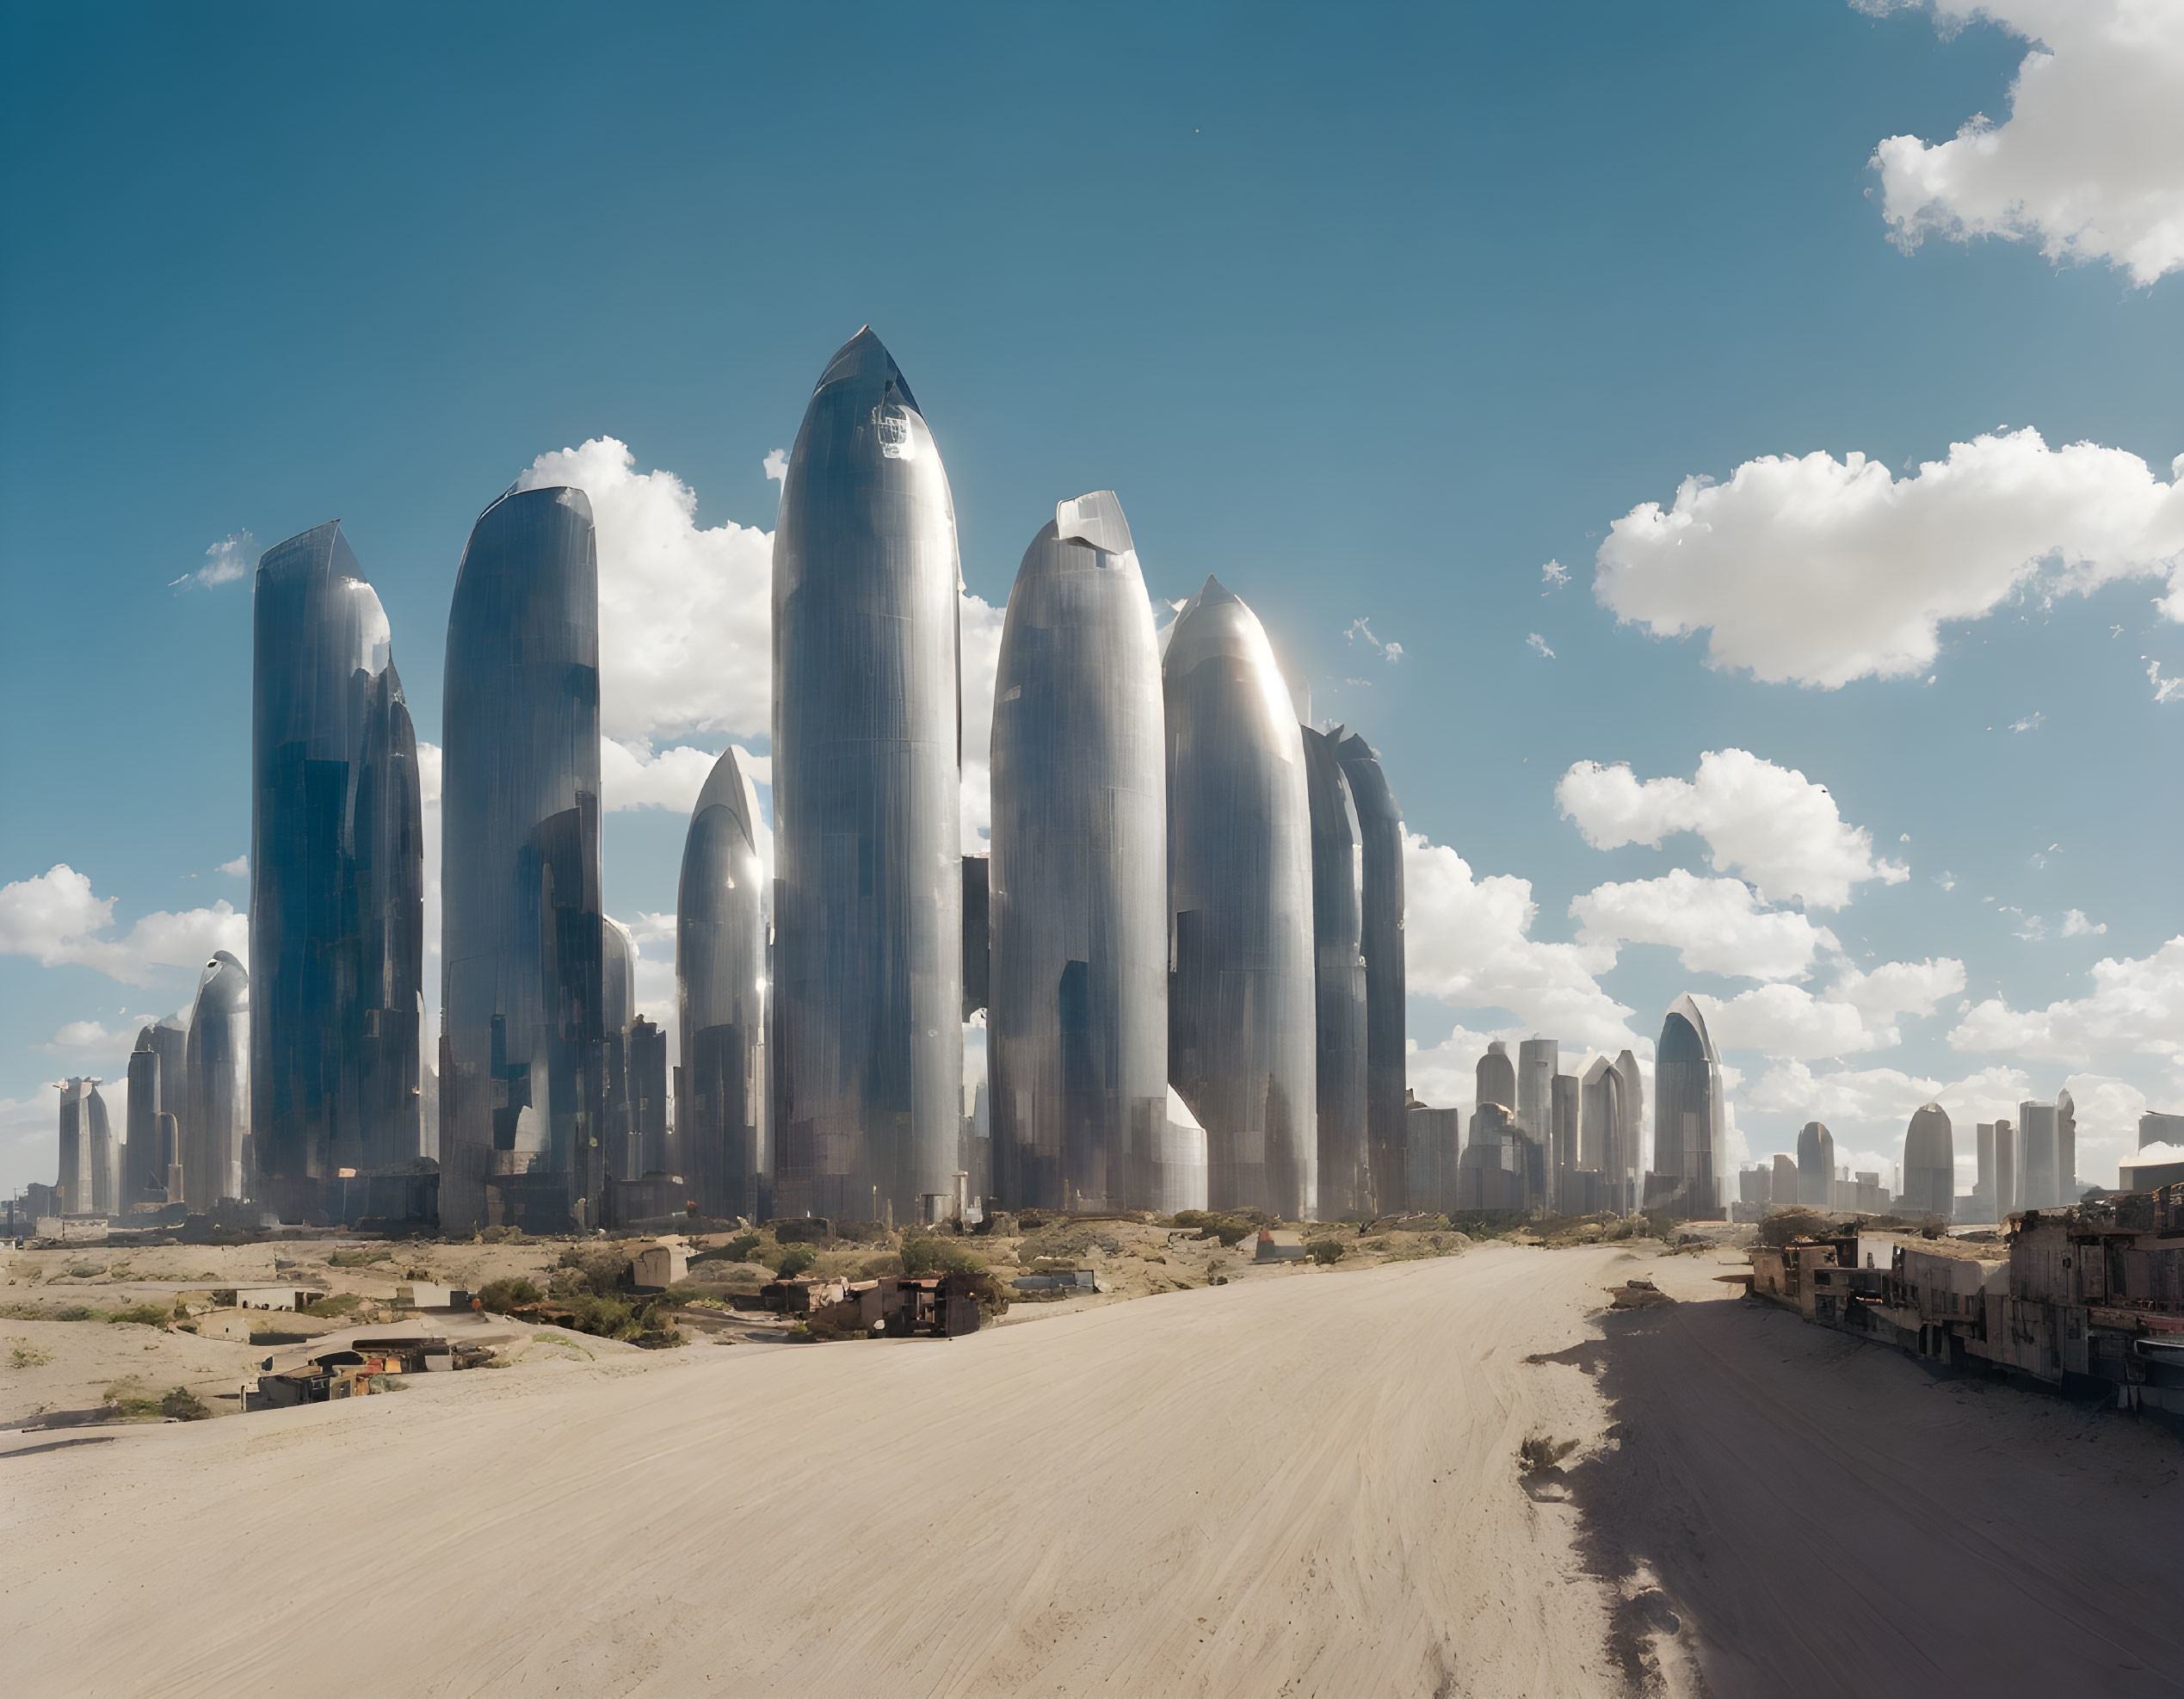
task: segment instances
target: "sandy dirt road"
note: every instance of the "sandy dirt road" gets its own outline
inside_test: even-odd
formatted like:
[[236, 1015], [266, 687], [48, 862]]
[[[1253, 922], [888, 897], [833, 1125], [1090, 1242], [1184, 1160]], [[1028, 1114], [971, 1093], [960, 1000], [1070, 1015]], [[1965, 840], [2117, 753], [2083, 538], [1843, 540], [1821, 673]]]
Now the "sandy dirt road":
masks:
[[1613, 1691], [1601, 1587], [1578, 1571], [1574, 1509], [1527, 1496], [1515, 1461], [1527, 1433], [1597, 1431], [1601, 1412], [1589, 1376], [1523, 1359], [1578, 1342], [1624, 1254], [1487, 1249], [1446, 1259], [1193, 1291], [937, 1342], [691, 1351], [675, 1367], [489, 1393], [483, 1371], [363, 1402], [123, 1432], [115, 1443], [0, 1459], [12, 1525], [6, 1558], [9, 1691], [25, 1696], [321, 1692], [438, 1694], [1583, 1694]]

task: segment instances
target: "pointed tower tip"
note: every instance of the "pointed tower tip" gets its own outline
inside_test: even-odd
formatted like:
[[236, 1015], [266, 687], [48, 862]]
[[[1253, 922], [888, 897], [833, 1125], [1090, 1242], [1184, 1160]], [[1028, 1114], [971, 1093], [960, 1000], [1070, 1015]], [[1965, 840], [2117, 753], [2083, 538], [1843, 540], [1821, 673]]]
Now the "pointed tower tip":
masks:
[[1237, 602], [1241, 599], [1221, 584], [1217, 577], [1209, 574], [1196, 599], [1201, 603], [1207, 605]]

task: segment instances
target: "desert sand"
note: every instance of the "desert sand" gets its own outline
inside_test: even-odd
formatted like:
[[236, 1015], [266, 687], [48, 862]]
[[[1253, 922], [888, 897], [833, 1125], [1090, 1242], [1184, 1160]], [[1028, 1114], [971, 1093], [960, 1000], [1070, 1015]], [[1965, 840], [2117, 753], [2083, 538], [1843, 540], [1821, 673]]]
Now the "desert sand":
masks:
[[[3, 1436], [10, 1693], [788, 1694], [1593, 1695], [1641, 1685], [1668, 1693], [2175, 1692], [2183, 1665], [2174, 1591], [2184, 1524], [2173, 1436], [2000, 1387], [1966, 1387], [1731, 1297], [1712, 1257], [1484, 1245], [1450, 1257], [1254, 1280], [1022, 1319], [960, 1340], [720, 1347], [595, 1356], [541, 1344], [544, 1369], [415, 1377], [401, 1394], [219, 1421], [103, 1430], [96, 1440]], [[1649, 1274], [1682, 1303], [1607, 1318], [1604, 1288]], [[1559, 1469], [1523, 1470], [1527, 1438], [1577, 1443]]]

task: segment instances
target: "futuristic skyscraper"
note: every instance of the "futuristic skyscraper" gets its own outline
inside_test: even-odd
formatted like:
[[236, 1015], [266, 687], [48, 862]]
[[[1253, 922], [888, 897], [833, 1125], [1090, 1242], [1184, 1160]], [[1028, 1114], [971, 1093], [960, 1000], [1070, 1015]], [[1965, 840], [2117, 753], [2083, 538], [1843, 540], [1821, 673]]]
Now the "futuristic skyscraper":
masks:
[[2059, 1090], [2056, 1105], [2055, 1205], [2067, 1207], [2077, 1203], [2079, 1197], [2076, 1177], [2076, 1117], [2074, 1099], [2067, 1090]]
[[323, 1185], [341, 1170], [382, 1167], [420, 1154], [419, 1081], [423, 955], [423, 822], [415, 736], [392, 657], [390, 624], [336, 522], [278, 543], [260, 559], [255, 599], [251, 959], [256, 968], [251, 1069], [257, 1195], [291, 1220], [323, 1218]]
[[1665, 1017], [1655, 1066], [1656, 1115], [1653, 1171], [1648, 1176], [1645, 1206], [1678, 1208], [1695, 1218], [1707, 1218], [1718, 1210], [1715, 1165], [1723, 1128], [1723, 1097], [1718, 1057], [1695, 1001], [1687, 993], [1673, 1003]]
[[1514, 1113], [1517, 1090], [1516, 1069], [1503, 1041], [1493, 1040], [1475, 1066], [1475, 1104], [1496, 1103]]
[[1257, 1208], [1286, 1219], [1314, 1219], [1317, 1208], [1311, 825], [1303, 750], [1287, 688], [1258, 618], [1211, 577], [1172, 625], [1163, 664], [1168, 765], [1170, 944], [1169, 1076], [1207, 1133], [1209, 1208]]
[[90, 1214], [96, 1189], [83, 1102], [89, 1089], [95, 1082], [73, 1076], [59, 1084], [58, 1170], [55, 1185], [59, 1212], [64, 1215]]
[[1835, 1169], [1834, 1142], [1829, 1130], [1817, 1121], [1809, 1122], [1800, 1130], [1798, 1140], [1796, 1164], [1798, 1174], [1797, 1202], [1812, 1208], [1826, 1209], [1831, 1205]]
[[1626, 1171], [1621, 1160], [1621, 1145], [1623, 1078], [1609, 1058], [1603, 1054], [1594, 1058], [1580, 1077], [1580, 1165], [1601, 1175], [1602, 1208], [1626, 1213], [1632, 1207]]
[[193, 1211], [203, 1213], [222, 1200], [246, 1197], [251, 1163], [250, 977], [239, 961], [228, 952], [216, 951], [201, 974], [187, 1037], [187, 1114], [181, 1119], [185, 1201]]
[[[124, 1178], [130, 1202], [159, 1198], [170, 1203], [183, 1202], [181, 1186], [174, 1183], [182, 1158], [182, 1130], [188, 1115], [187, 1048], [188, 1027], [184, 1015], [171, 1015], [140, 1029], [129, 1066], [128, 1142], [125, 1158], [135, 1171]], [[146, 1086], [140, 1124], [139, 1086], [140, 1074]], [[172, 1129], [162, 1130], [161, 1116], [173, 1117]]]
[[2064, 1201], [2058, 1159], [2058, 1107], [2029, 1100], [2020, 1103], [2018, 1117], [2015, 1208], [2021, 1210], [2049, 1208]]
[[960, 1142], [962, 1048], [959, 565], [952, 497], [934, 438], [895, 362], [867, 327], [833, 355], [811, 397], [787, 469], [773, 554], [774, 759], [776, 861], [772, 1052], [776, 1210], [860, 1218], [916, 1214], [922, 1199], [951, 1194]]
[[719, 757], [697, 800], [686, 839], [678, 892], [676, 953], [680, 1094], [676, 1135], [682, 1171], [704, 1215], [762, 1219], [762, 1182], [768, 1172], [764, 984], [767, 967], [765, 877], [758, 844], [759, 813], [756, 791], [742, 751], [732, 745]]
[[634, 1015], [634, 946], [626, 928], [602, 911], [602, 1019], [599, 1129], [602, 1173], [618, 1179], [637, 1179], [642, 1170], [629, 1088], [627, 1036]]
[[1323, 733], [1302, 726], [1311, 838], [1316, 1000], [1316, 1051], [1320, 1218], [1331, 1220], [1370, 1218], [1375, 1212], [1368, 1132], [1367, 979], [1361, 941], [1363, 894], [1360, 824], [1339, 753], [1342, 728]]
[[1903, 1159], [1904, 1205], [1908, 1209], [1949, 1220], [1953, 1215], [1955, 1177], [1952, 1121], [1939, 1103], [1928, 1103], [1913, 1114], [1907, 1129]]
[[1552, 1139], [1552, 1082], [1559, 1069], [1559, 1041], [1536, 1037], [1520, 1041], [1516, 1067], [1516, 1121], [1521, 1129], [1545, 1149]]
[[120, 1208], [162, 1195], [163, 1190], [166, 1164], [159, 1153], [159, 1116], [161, 1113], [161, 1057], [151, 1043], [151, 1027], [141, 1029], [137, 1044], [127, 1060], [124, 1138], [121, 1161]]
[[447, 1232], [503, 1223], [544, 1232], [595, 1223], [603, 1160], [599, 1119], [604, 1035], [603, 942], [601, 901], [597, 565], [590, 503], [580, 489], [546, 488], [505, 493], [476, 522], [460, 568], [449, 621], [443, 701], [443, 1025], [441, 1076], [441, 1220]]
[[988, 890], [990, 966], [988, 1037], [995, 1195], [1009, 1205], [1086, 1210], [1152, 1208], [1181, 1181], [1161, 1172], [1169, 1158], [1165, 762], [1160, 660], [1151, 606], [1126, 518], [1114, 494], [1101, 491], [1063, 502], [1027, 547], [1009, 598], [997, 670], [991, 743], [993, 813]]
[[1375, 1214], [1389, 1214], [1419, 1206], [1407, 1200], [1405, 1150], [1408, 1134], [1406, 969], [1404, 942], [1405, 895], [1401, 814], [1376, 755], [1360, 735], [1343, 736], [1336, 749], [1350, 789], [1362, 842], [1361, 947], [1366, 966], [1367, 1134]]

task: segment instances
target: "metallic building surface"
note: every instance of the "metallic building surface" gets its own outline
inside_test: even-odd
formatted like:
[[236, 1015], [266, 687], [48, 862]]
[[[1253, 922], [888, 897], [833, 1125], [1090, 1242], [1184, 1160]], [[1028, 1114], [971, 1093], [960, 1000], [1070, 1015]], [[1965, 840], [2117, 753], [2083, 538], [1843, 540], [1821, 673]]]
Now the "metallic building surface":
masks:
[[663, 1029], [640, 1015], [630, 1026], [627, 1040], [630, 1101], [641, 1174], [682, 1174], [682, 1167], [670, 1144], [668, 1115], [668, 1076], [667, 1047]]
[[1938, 1103], [1929, 1103], [1913, 1113], [1907, 1128], [1903, 1158], [1904, 1206], [1913, 1211], [1948, 1220], [1953, 1215], [1955, 1183], [1953, 1128], [1950, 1117]]
[[1330, 1220], [1371, 1219], [1375, 1210], [1368, 1127], [1368, 986], [1362, 947], [1362, 837], [1360, 819], [1338, 752], [1343, 730], [1323, 733], [1302, 726], [1311, 836], [1316, 1006], [1316, 1056], [1320, 1218]]
[[1577, 1077], [1557, 1072], [1551, 1077], [1547, 1147], [1549, 1154], [1549, 1202], [1553, 1208], [1564, 1213], [1584, 1213], [1590, 1207], [1580, 1200], [1574, 1177], [1579, 1173], [1582, 1130], [1580, 1084]]
[[1411, 1210], [1448, 1213], [1461, 1208], [1460, 1168], [1464, 1146], [1464, 1114], [1459, 1108], [1435, 1109], [1413, 1098], [1407, 1102], [1404, 1148], [1407, 1168], [1405, 1193]]
[[490, 1224], [552, 1232], [595, 1224], [605, 1160], [598, 1124], [605, 1037], [604, 945], [601, 899], [597, 562], [590, 504], [579, 489], [551, 488], [508, 492], [476, 522], [460, 567], [449, 620], [443, 698], [443, 924], [440, 1208], [443, 1231], [462, 1233]]
[[627, 1035], [635, 1015], [634, 967], [637, 950], [626, 928], [613, 918], [602, 913], [602, 1029], [598, 1121], [603, 1172], [620, 1180], [640, 1177], [639, 1157], [629, 1088]]
[[1516, 1063], [1516, 1095], [1514, 1105], [1518, 1126], [1530, 1137], [1545, 1146], [1552, 1140], [1552, 1082], [1559, 1069], [1559, 1045], [1557, 1040], [1535, 1037], [1520, 1041]]
[[2066, 1206], [2076, 1205], [2080, 1197], [2075, 1165], [2076, 1141], [2075, 1105], [2071, 1094], [2066, 1090], [2058, 1091], [2056, 1107], [2056, 1204]]
[[2009, 1121], [2003, 1119], [1994, 1123], [1993, 1167], [1993, 1205], [1996, 1223], [2006, 1221], [2009, 1214], [2022, 1208], [2018, 1183], [2019, 1166], [2016, 1130]]
[[1207, 1136], [1179, 1093], [1170, 1085], [1165, 1090], [1165, 1107], [1161, 1144], [1153, 1169], [1159, 1189], [1151, 1208], [1163, 1213], [1207, 1208]]
[[246, 1198], [251, 1159], [250, 976], [239, 961], [228, 952], [218, 951], [202, 971], [188, 1028], [186, 1058], [186, 1114], [182, 1121], [185, 1201], [193, 1211], [203, 1214], [221, 1200]]
[[1342, 738], [1336, 749], [1350, 788], [1362, 842], [1361, 947], [1366, 963], [1367, 1133], [1375, 1212], [1385, 1214], [1417, 1207], [1406, 1198], [1408, 1115], [1407, 971], [1405, 955], [1405, 896], [1402, 816], [1379, 762], [1361, 736], [1353, 733]]
[[1260, 621], [1245, 604], [1210, 577], [1169, 628], [1163, 663], [1168, 796], [1170, 936], [1169, 1068], [1172, 1080], [1207, 1133], [1210, 1208], [1258, 1208], [1284, 1219], [1316, 1219], [1318, 1212], [1311, 831], [1303, 751], [1289, 692]]
[[419, 1051], [423, 1004], [423, 818], [414, 732], [392, 661], [389, 622], [337, 523], [326, 523], [275, 546], [259, 561], [254, 603], [251, 960], [256, 966], [251, 1091], [257, 1195], [292, 1220], [319, 1217], [323, 1184], [341, 1169], [379, 1167], [420, 1154]]
[[1796, 1202], [1811, 1208], [1823, 1209], [1831, 1208], [1835, 1167], [1834, 1142], [1829, 1129], [1817, 1121], [1806, 1123], [1798, 1136], [1796, 1161], [1799, 1177]]
[[732, 745], [721, 755], [698, 797], [686, 837], [678, 888], [676, 955], [679, 1068], [676, 1137], [683, 1173], [706, 1216], [762, 1218], [761, 1187], [768, 1171], [765, 983], [767, 963], [766, 879], [759, 846], [760, 816], [755, 786], [743, 751]]
[[1594, 1058], [1579, 1079], [1581, 1166], [1600, 1174], [1601, 1207], [1622, 1214], [1636, 1208], [1634, 1178], [1637, 1169], [1635, 1131], [1625, 1102], [1629, 1084], [1618, 1063], [1603, 1054]]
[[1655, 1063], [1655, 1157], [1647, 1202], [1655, 1202], [1655, 1180], [1660, 1182], [1660, 1200], [1702, 1216], [1719, 1208], [1715, 1165], [1722, 1139], [1723, 1103], [1719, 1059], [1695, 1002], [1687, 993], [1676, 999], [1666, 1015]]
[[1165, 756], [1160, 660], [1151, 609], [1124, 513], [1112, 491], [1064, 501], [1027, 548], [1009, 598], [997, 667], [990, 749], [993, 806], [988, 882], [990, 1097], [996, 1195], [1005, 1205], [1072, 1210], [1143, 1209], [1168, 1193], [1168, 1025]]
[[1623, 1135], [1614, 1162], [1631, 1199], [1628, 1208], [1637, 1208], [1642, 1189], [1646, 1095], [1644, 1074], [1632, 1053], [1627, 1048], [1619, 1053], [1613, 1067], [1622, 1082], [1618, 1105]]
[[84, 1140], [90, 1177], [91, 1214], [111, 1214], [120, 1212], [120, 1150], [106, 1105], [98, 1090], [100, 1079], [88, 1080], [83, 1103]]
[[914, 1220], [920, 1197], [951, 1191], [959, 1154], [962, 1105], [959, 640], [956, 529], [949, 485], [933, 436], [895, 362], [867, 327], [836, 352], [817, 384], [787, 465], [773, 553], [774, 931], [771, 1053], [775, 1205], [781, 1213]]
[[127, 1060], [120, 1208], [163, 1197], [165, 1180], [164, 1164], [159, 1153], [158, 1115], [162, 1113], [160, 1055], [151, 1044], [151, 1027], [141, 1029], [136, 1047]]
[[58, 1210], [63, 1215], [90, 1214], [94, 1187], [83, 1103], [89, 1081], [73, 1076], [59, 1084], [58, 1169], [55, 1188]]
[[2027, 1101], [2020, 1103], [2018, 1120], [2015, 1208], [2021, 1210], [2052, 1208], [2064, 1201], [2057, 1159], [2058, 1113], [2056, 1105]]
[[1518, 1089], [1515, 1062], [1508, 1054], [1505, 1041], [1494, 1039], [1475, 1067], [1475, 1104], [1496, 1103], [1514, 1114]]

